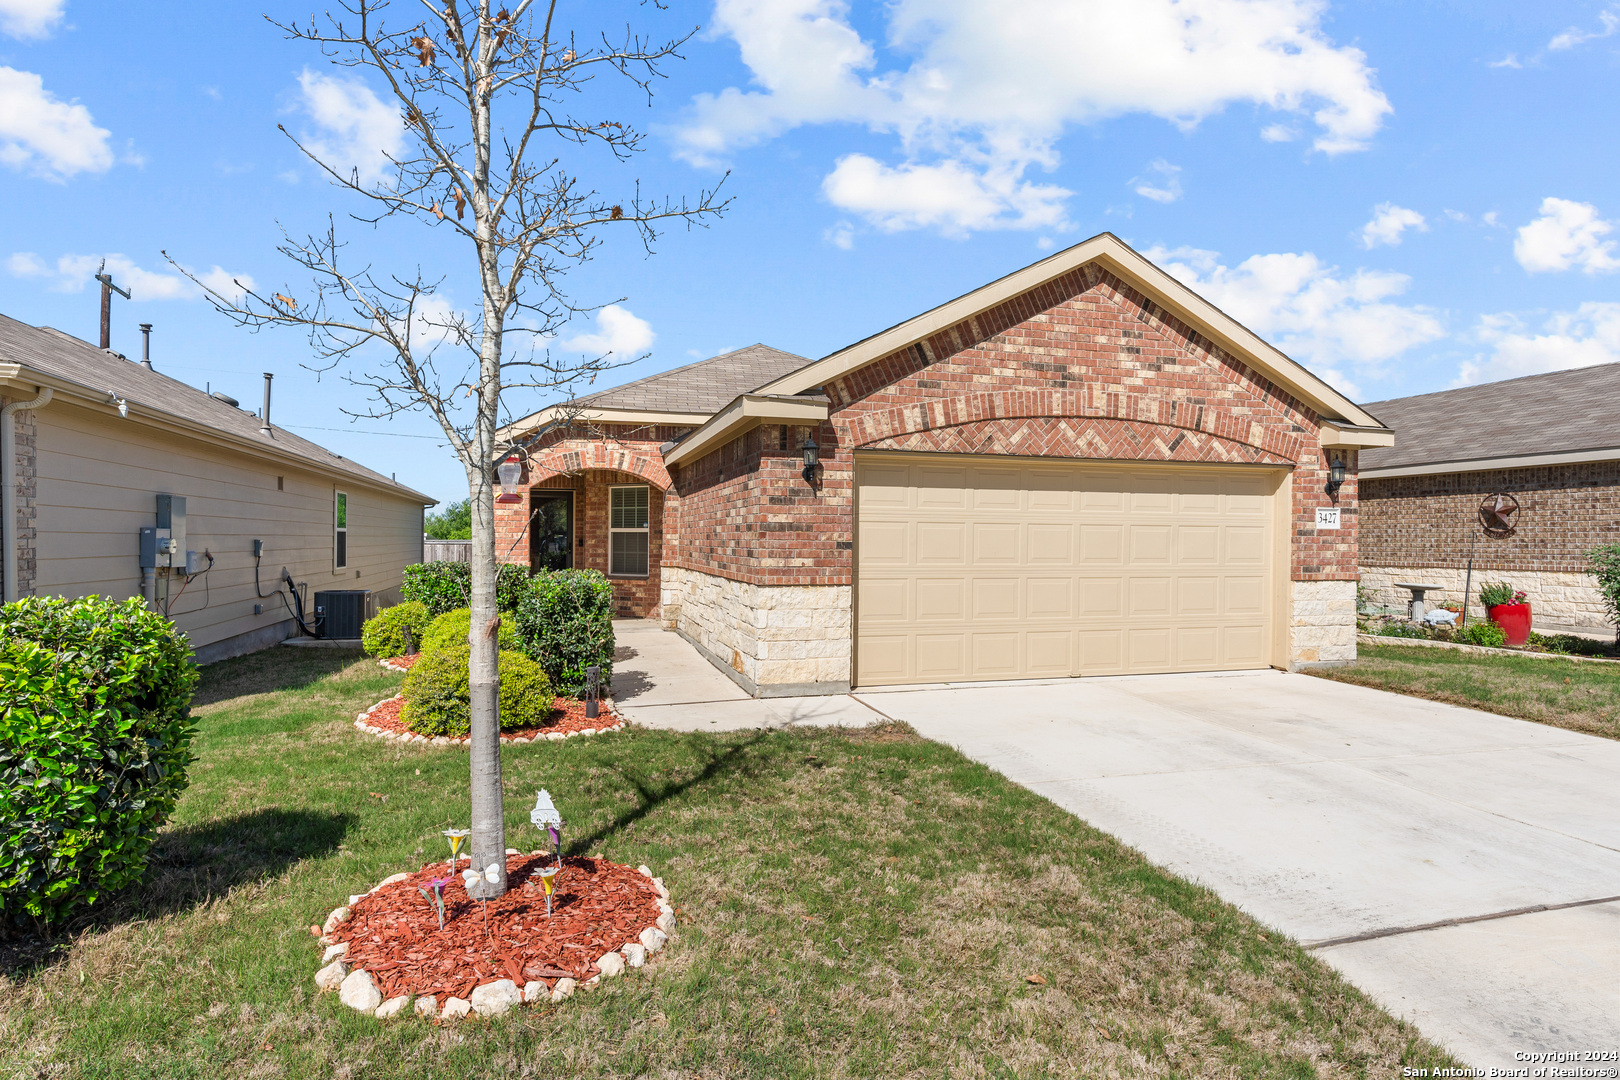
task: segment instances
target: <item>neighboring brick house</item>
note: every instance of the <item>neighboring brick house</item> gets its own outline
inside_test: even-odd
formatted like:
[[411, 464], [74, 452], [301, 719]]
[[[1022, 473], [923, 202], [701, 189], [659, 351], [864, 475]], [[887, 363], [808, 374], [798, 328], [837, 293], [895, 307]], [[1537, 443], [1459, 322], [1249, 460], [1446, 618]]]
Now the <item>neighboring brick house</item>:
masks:
[[[1356, 452], [1393, 440], [1374, 418], [1109, 234], [1105, 233], [815, 362], [759, 345], [540, 412], [506, 430], [527, 456], [531, 503], [498, 512], [501, 549], [520, 562], [601, 567], [615, 582], [621, 615], [660, 618], [756, 695], [836, 692], [863, 685], [1291, 666], [1353, 659], [1357, 552]], [[545, 524], [559, 492], [582, 506], [559, 537]], [[1343, 486], [1329, 491], [1332, 460], [1345, 467]], [[806, 480], [806, 443], [819, 457]]]
[[[1409, 597], [1393, 583], [1416, 580], [1445, 586], [1432, 600], [1461, 602], [1470, 554], [1474, 567], [1470, 612], [1482, 615], [1476, 591], [1482, 580], [1504, 580], [1528, 592], [1537, 627], [1607, 633], [1613, 628], [1583, 554], [1596, 545], [1620, 541], [1620, 364], [1606, 364], [1368, 404], [1366, 408], [1398, 433], [1395, 447], [1369, 450], [1363, 454], [1361, 564], [1364, 586], [1377, 604], [1396, 606]], [[1491, 538], [1479, 525], [1481, 501], [1496, 494], [1510, 495], [1518, 502], [1517, 530], [1511, 537]]]

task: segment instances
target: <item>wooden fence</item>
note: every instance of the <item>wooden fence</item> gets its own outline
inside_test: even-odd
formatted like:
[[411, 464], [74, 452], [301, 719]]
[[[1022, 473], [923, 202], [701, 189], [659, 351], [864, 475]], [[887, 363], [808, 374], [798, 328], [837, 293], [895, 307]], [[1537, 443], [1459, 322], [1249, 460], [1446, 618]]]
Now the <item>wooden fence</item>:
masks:
[[423, 558], [425, 562], [443, 561], [462, 562], [470, 562], [471, 540], [440, 540], [424, 537], [423, 546]]

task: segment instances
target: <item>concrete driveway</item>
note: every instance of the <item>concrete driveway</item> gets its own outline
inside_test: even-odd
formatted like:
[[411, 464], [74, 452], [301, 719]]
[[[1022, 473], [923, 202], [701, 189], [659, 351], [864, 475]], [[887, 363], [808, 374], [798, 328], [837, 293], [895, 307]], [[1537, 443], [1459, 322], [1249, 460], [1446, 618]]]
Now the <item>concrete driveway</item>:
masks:
[[644, 623], [619, 625], [626, 658], [615, 666], [614, 701], [628, 719], [649, 726], [695, 730], [902, 720], [1044, 796], [1308, 946], [1382, 1004], [1476, 1067], [1513, 1066], [1516, 1052], [1620, 1048], [1620, 743], [1452, 706], [1281, 672], [1112, 678], [868, 691], [832, 698], [752, 700], [679, 638]]

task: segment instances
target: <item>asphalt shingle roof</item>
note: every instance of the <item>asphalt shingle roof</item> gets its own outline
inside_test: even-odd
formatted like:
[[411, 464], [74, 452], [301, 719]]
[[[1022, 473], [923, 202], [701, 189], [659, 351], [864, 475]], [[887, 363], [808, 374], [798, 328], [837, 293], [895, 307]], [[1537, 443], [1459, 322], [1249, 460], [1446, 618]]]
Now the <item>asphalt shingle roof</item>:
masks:
[[1370, 448], [1360, 451], [1360, 467], [1365, 470], [1620, 447], [1620, 363], [1611, 363], [1372, 403], [1362, 406], [1397, 433], [1394, 447]]
[[[155, 413], [164, 413], [256, 442], [266, 442], [258, 416], [232, 406], [195, 387], [94, 346], [54, 328], [31, 326], [0, 314], [0, 361], [18, 364], [86, 386], [111, 390], [134, 406], [143, 406]], [[274, 445], [283, 452], [304, 459], [325, 470], [360, 477], [430, 503], [434, 500], [272, 423]]]
[[700, 414], [713, 414], [739, 396], [813, 362], [808, 358], [759, 344], [754, 345], [579, 398], [575, 404], [604, 408]]

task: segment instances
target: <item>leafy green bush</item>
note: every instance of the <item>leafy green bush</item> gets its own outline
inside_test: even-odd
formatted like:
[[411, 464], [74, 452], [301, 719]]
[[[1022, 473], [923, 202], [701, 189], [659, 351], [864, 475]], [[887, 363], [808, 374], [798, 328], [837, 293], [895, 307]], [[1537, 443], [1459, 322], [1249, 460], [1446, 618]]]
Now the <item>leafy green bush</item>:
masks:
[[421, 602], [408, 601], [383, 610], [364, 624], [362, 631], [362, 644], [367, 655], [386, 658], [402, 656], [418, 651], [429, 621], [427, 609]]
[[9, 926], [53, 926], [141, 878], [158, 830], [186, 785], [193, 729], [188, 710], [197, 675], [184, 637], [139, 599], [119, 601], [93, 596], [80, 599], [28, 598], [0, 608], [0, 915]]
[[516, 612], [518, 631], [527, 652], [539, 662], [559, 694], [577, 697], [583, 693], [586, 682], [585, 668], [594, 665], [601, 667], [601, 685], [605, 688], [611, 677], [615, 643], [612, 624], [614, 602], [611, 583], [599, 570], [561, 570], [537, 573], [529, 580], [530, 595]]
[[1413, 622], [1401, 621], [1390, 621], [1379, 632], [1380, 636], [1403, 638], [1430, 638], [1431, 634], [1423, 627]]
[[1559, 654], [1601, 657], [1605, 658], [1614, 656], [1616, 651], [1614, 646], [1607, 642], [1570, 634], [1545, 635], [1532, 630], [1527, 643], [1530, 648]]
[[[401, 591], [404, 600], [423, 603], [431, 617], [436, 617], [448, 611], [470, 605], [471, 585], [471, 568], [469, 563], [446, 561], [411, 564], [405, 567]], [[515, 611], [529, 594], [528, 568], [515, 564], [502, 564], [498, 571], [496, 587], [497, 609], [503, 612]]]
[[1525, 595], [1516, 592], [1511, 584], [1504, 582], [1483, 583], [1479, 591], [1480, 603], [1488, 610], [1492, 607], [1523, 602], [1514, 598]]
[[1616, 645], [1620, 648], [1620, 543], [1612, 543], [1593, 548], [1585, 553], [1591, 572], [1597, 580], [1598, 587], [1610, 616], [1616, 625]]
[[1471, 623], [1457, 635], [1457, 640], [1470, 644], [1498, 648], [1503, 647], [1505, 643], [1505, 632], [1495, 624], [1486, 620], [1481, 620]]
[[[433, 620], [422, 635], [420, 651], [425, 655], [456, 647], [470, 647], [469, 640], [471, 613], [469, 608], [461, 608], [444, 613]], [[501, 650], [522, 650], [523, 646], [511, 615], [503, 615], [498, 633], [498, 645]]]
[[[427, 736], [462, 736], [470, 732], [469, 647], [465, 644], [424, 655], [410, 669], [403, 686], [405, 700], [400, 719], [411, 731]], [[550, 683], [538, 664], [521, 652], [502, 650], [499, 654], [500, 684], [500, 726], [503, 731], [542, 726], [548, 720], [556, 702]]]

